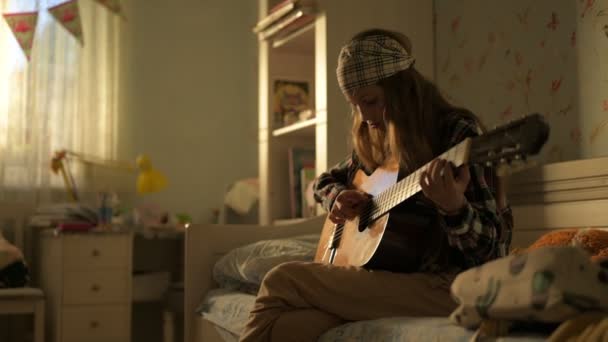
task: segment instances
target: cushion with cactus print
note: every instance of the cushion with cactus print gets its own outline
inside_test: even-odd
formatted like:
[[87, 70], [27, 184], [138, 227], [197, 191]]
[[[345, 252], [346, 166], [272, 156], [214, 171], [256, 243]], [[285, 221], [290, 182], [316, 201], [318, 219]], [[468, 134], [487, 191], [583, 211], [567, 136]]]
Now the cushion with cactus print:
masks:
[[460, 305], [451, 315], [450, 319], [457, 324], [471, 328], [477, 327], [482, 320], [491, 319], [518, 321], [534, 321], [552, 323], [561, 322], [583, 312], [597, 310], [608, 311], [608, 270], [607, 265], [591, 262], [586, 251], [578, 247], [543, 247], [524, 254], [512, 255], [489, 262], [461, 273], [456, 277], [451, 287], [452, 295]]

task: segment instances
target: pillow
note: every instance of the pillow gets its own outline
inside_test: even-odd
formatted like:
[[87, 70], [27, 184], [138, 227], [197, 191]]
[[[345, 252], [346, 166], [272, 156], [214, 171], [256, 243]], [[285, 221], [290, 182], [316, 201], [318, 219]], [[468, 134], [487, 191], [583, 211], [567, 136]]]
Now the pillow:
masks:
[[507, 256], [468, 270], [458, 275], [451, 286], [452, 295], [459, 304], [458, 308], [449, 317], [454, 323], [470, 328], [477, 327], [483, 319], [522, 321], [521, 320], [551, 323], [561, 322], [573, 317], [582, 312], [594, 310], [608, 310], [608, 269], [591, 261], [587, 252], [580, 247], [543, 247], [524, 254]]
[[319, 238], [318, 234], [305, 235], [284, 239], [263, 240], [233, 249], [217, 261], [214, 266], [213, 273], [214, 280], [223, 288], [253, 293], [257, 292], [263, 278], [269, 270], [282, 263], [292, 261], [313, 261]]

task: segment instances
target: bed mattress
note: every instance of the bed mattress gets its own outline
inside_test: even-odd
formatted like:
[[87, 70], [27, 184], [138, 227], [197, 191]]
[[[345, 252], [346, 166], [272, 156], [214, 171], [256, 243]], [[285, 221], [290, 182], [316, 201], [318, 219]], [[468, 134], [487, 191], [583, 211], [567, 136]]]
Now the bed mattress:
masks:
[[[348, 323], [335, 328], [322, 335], [318, 342], [351, 341], [458, 341], [469, 342], [474, 332], [452, 324], [447, 318], [430, 318], [396, 317]], [[204, 319], [214, 324], [218, 329], [225, 341], [237, 341], [239, 335], [244, 328], [255, 299], [254, 295], [223, 289], [211, 290], [199, 307], [197, 313]], [[524, 332], [512, 334], [508, 337], [500, 338], [494, 340], [500, 342], [536, 342], [545, 341], [547, 336], [540, 333], [535, 334]]]

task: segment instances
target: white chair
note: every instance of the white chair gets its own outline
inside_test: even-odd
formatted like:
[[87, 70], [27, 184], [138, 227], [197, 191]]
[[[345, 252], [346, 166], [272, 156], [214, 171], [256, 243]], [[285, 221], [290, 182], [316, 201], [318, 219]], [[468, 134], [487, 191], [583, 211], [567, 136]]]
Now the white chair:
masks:
[[[28, 287], [24, 288], [16, 288], [0, 289], [0, 315], [11, 314], [33, 314], [34, 322], [33, 326], [34, 330], [34, 342], [43, 342], [45, 326], [44, 322], [45, 304], [43, 293], [41, 289]], [[11, 242], [23, 251], [24, 232], [23, 230], [30, 210], [29, 206], [17, 203], [5, 202], [0, 202], [0, 232], [10, 227], [14, 237]]]

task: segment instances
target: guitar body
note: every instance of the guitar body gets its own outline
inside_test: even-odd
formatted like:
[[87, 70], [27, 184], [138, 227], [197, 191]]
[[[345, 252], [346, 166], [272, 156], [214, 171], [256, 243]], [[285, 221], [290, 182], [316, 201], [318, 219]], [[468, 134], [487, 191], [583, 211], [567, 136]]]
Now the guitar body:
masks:
[[[349, 265], [360, 266], [376, 269], [384, 269], [394, 271], [406, 271], [414, 269], [420, 264], [417, 258], [421, 249], [410, 245], [417, 229], [408, 229], [408, 217], [399, 213], [392, 213], [388, 212], [365, 227], [361, 226], [359, 218], [346, 222], [342, 228], [339, 245], [333, 252], [330, 248], [336, 229], [335, 224], [326, 218], [315, 257], [316, 262], [345, 266]], [[355, 188], [376, 196], [397, 182], [398, 176], [398, 167], [384, 167], [376, 169], [374, 173], [368, 176], [360, 169], [355, 176], [353, 184]]]
[[344, 229], [340, 244], [336, 251], [334, 259], [330, 261], [331, 250], [327, 247], [331, 241], [335, 224], [327, 219], [324, 225], [315, 257], [315, 262], [328, 263], [343, 266], [351, 265], [358, 266], [364, 266], [368, 264], [376, 252], [382, 240], [388, 220], [388, 214], [373, 223], [361, 233], [359, 229], [358, 219], [345, 223]]

